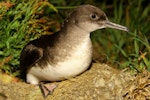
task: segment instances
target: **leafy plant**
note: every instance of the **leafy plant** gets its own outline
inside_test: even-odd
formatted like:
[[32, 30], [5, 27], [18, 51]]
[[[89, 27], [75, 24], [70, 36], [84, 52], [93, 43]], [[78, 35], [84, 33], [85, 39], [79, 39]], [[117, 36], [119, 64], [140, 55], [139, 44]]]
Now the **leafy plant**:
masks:
[[[120, 1], [116, 0], [113, 2], [113, 6], [109, 9], [113, 9], [114, 13], [110, 15], [114, 15], [113, 19], [110, 19], [114, 22], [119, 23], [128, 27], [130, 31], [131, 32], [127, 33], [111, 29], [106, 29], [105, 32], [102, 30], [94, 32], [97, 33], [94, 35], [93, 33], [93, 41], [97, 41], [102, 47], [103, 48], [99, 50], [99, 52], [104, 53], [106, 53], [109, 59], [108, 62], [114, 63], [116, 64], [117, 63], [119, 68], [131, 67], [129, 68], [134, 69], [138, 70], [136, 71], [141, 71], [144, 69], [148, 69], [150, 72], [149, 68], [150, 60], [150, 54], [149, 50], [150, 44], [149, 45], [150, 38], [149, 34], [150, 30], [150, 22], [149, 17], [150, 9], [150, 5], [149, 1], [148, 3], [141, 0], [135, 1], [129, 1], [127, 2], [123, 0]], [[99, 37], [96, 39], [94, 38]], [[104, 34], [101, 33], [104, 32]]]
[[[1, 2], [0, 15], [1, 16], [0, 21], [0, 64], [0, 68], [4, 71], [8, 73], [12, 73], [17, 71], [19, 68], [19, 58], [21, 51], [27, 42], [34, 39], [38, 37], [42, 34], [50, 34], [49, 28], [50, 30], [53, 25], [54, 25], [59, 27], [59, 23], [54, 20], [52, 21], [48, 21], [52, 19], [45, 17], [44, 16], [45, 12], [44, 11], [45, 7], [51, 10], [48, 10], [52, 12], [52, 11], [57, 13], [57, 9], [51, 4], [48, 2], [42, 2], [39, 0], [31, 0], [27, 2], [25, 1], [19, 1], [5, 2]], [[49, 27], [45, 27], [45, 25], [49, 25]], [[13, 5], [9, 7], [6, 6], [9, 5]], [[42, 15], [43, 15], [43, 17], [39, 17]]]
[[134, 70], [140, 71], [144, 69], [150, 70], [150, 47], [149, 43], [150, 39], [150, 15], [149, 17], [150, 9], [150, 4], [148, 0], [138, 0], [134, 1], [126, 0], [116, 0], [112, 1], [108, 0], [95, 1], [91, 0], [70, 1], [64, 0], [33, 0], [6, 0], [0, 3], [0, 72], [3, 72], [15, 75], [15, 76], [19, 75], [19, 59], [20, 53], [23, 48], [29, 41], [37, 38], [43, 34], [51, 34], [55, 32], [60, 30], [60, 23], [62, 23], [66, 16], [67, 9], [71, 9], [78, 5], [85, 4], [90, 4], [95, 5], [105, 11], [109, 19], [114, 22], [127, 26], [131, 31], [128, 33], [112, 29], [105, 29], [99, 30], [94, 32], [91, 37], [94, 45], [99, 45], [97, 49], [100, 55], [103, 54], [107, 55], [108, 62], [115, 63], [117, 63], [119, 68], [124, 68], [128, 67]]

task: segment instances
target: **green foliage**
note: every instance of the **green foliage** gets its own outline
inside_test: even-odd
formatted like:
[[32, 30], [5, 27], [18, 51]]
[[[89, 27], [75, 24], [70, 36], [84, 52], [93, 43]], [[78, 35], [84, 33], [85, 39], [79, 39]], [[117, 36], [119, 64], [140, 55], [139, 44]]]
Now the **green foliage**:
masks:
[[[37, 38], [43, 34], [52, 34], [60, 29], [60, 22], [62, 22], [68, 12], [65, 10], [73, 8], [78, 5], [85, 4], [91, 4], [101, 8], [106, 12], [106, 14], [111, 21], [129, 27], [130, 31], [129, 33], [124, 32], [112, 29], [104, 29], [96, 31], [92, 34], [92, 38], [93, 44], [99, 44], [99, 48], [97, 48], [100, 54], [106, 54], [109, 62], [113, 63], [117, 63], [119, 68], [124, 68], [129, 67], [138, 71], [140, 71], [147, 68], [150, 72], [150, 47], [149, 43], [150, 39], [150, 15], [149, 17], [150, 11], [150, 4], [148, 0], [138, 0], [134, 1], [126, 0], [112, 0], [114, 1], [104, 0], [100, 1], [86, 0], [75, 1], [71, 0], [67, 1], [68, 0], [48, 0], [50, 1], [42, 0], [8, 0], [6, 4], [6, 1], [0, 2], [0, 67], [1, 71], [15, 75], [18, 75], [19, 65], [19, 57], [22, 50], [26, 43]], [[4, 6], [1, 5], [5, 2]]]
[[[122, 1], [115, 0], [113, 3], [113, 7], [110, 9], [113, 9], [113, 14], [111, 14], [112, 21], [123, 25], [128, 26], [128, 27], [130, 31], [131, 32], [127, 33], [112, 29], [107, 29], [104, 31], [102, 30], [96, 31], [92, 38], [94, 38], [93, 41], [95, 41], [99, 43], [102, 47], [102, 49], [99, 49], [99, 52], [107, 54], [107, 55], [109, 59], [108, 61], [110, 62], [114, 62], [116, 64], [117, 61], [118, 63], [118, 67], [121, 68], [130, 67], [130, 68], [138, 71], [142, 71], [144, 69], [148, 69], [150, 72], [150, 43], [149, 45], [150, 39], [150, 35], [149, 37], [150, 31], [150, 21], [149, 17], [150, 9], [150, 2], [142, 1], [143, 0], [131, 1], [125, 2], [125, 0], [120, 0]], [[111, 11], [107, 9], [106, 9], [106, 11]], [[96, 39], [95, 40], [96, 37], [100, 37]], [[102, 32], [105, 32], [103, 35]]]
[[[45, 14], [41, 11], [43, 11], [44, 7], [47, 7], [52, 10], [50, 11], [57, 12], [57, 10], [53, 5], [48, 2], [40, 2], [40, 0], [31, 0], [27, 2], [23, 1], [14, 1], [12, 0], [12, 2], [1, 2], [0, 13], [0, 63], [0, 68], [5, 71], [5, 72], [10, 73], [16, 72], [19, 68], [19, 58], [21, 51], [27, 42], [36, 38], [42, 34], [46, 34], [48, 32], [42, 27], [44, 27], [43, 23], [52, 26], [52, 23], [46, 23], [47, 21], [48, 20], [43, 18], [43, 19], [38, 16], [43, 15]], [[38, 23], [38, 21], [45, 21], [42, 23]], [[10, 9], [8, 5], [12, 5], [11, 6]], [[3, 3], [5, 3], [4, 7], [3, 4]], [[9, 60], [7, 59], [10, 58]]]

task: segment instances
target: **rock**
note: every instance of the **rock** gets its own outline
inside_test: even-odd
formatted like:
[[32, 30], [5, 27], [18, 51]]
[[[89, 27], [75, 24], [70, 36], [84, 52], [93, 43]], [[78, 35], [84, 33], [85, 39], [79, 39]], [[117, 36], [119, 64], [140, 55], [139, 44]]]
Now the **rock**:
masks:
[[[145, 76], [146, 78], [136, 78], [133, 76], [128, 72], [119, 70], [111, 67], [105, 64], [95, 63], [93, 63], [90, 69], [86, 71], [80, 75], [70, 79], [59, 82], [52, 82], [58, 84], [58, 87], [54, 90], [54, 94], [50, 95], [45, 99], [42, 96], [42, 94], [38, 86], [27, 84], [24, 82], [19, 82], [7, 83], [7, 84], [1, 81], [0, 82], [0, 100], [6, 99], [10, 100], [78, 100], [106, 100], [110, 99], [115, 100], [122, 100], [125, 98], [131, 97], [131, 95], [134, 91], [136, 93], [135, 91], [137, 87], [144, 88], [148, 90], [150, 86], [148, 85], [149, 81], [145, 81], [149, 79], [150, 79]], [[136, 80], [138, 79], [145, 80], [144, 83], [140, 81], [135, 81], [135, 78]], [[136, 86], [131, 88], [134, 82], [136, 82]], [[142, 92], [149, 96], [149, 91], [145, 92]], [[137, 82], [141, 82], [138, 86]], [[136, 92], [140, 93], [140, 90]], [[143, 95], [140, 97], [143, 98]], [[141, 84], [143, 84], [143, 85], [139, 85]]]
[[104, 87], [105, 85], [105, 80], [102, 78], [99, 79], [94, 82], [95, 83], [95, 87]]

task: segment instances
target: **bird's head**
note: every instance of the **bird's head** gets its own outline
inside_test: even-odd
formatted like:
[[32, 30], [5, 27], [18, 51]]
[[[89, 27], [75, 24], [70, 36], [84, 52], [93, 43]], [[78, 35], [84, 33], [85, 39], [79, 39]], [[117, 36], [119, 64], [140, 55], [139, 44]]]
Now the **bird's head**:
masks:
[[114, 22], [109, 21], [105, 13], [100, 9], [94, 6], [90, 5], [83, 5], [79, 6], [73, 10], [72, 14], [71, 12], [66, 21], [69, 23], [70, 23], [77, 26], [82, 29], [88, 32], [90, 32], [94, 31], [98, 29], [107, 28], [112, 28], [125, 31], [128, 31], [128, 28], [124, 26], [118, 24], [112, 23]]

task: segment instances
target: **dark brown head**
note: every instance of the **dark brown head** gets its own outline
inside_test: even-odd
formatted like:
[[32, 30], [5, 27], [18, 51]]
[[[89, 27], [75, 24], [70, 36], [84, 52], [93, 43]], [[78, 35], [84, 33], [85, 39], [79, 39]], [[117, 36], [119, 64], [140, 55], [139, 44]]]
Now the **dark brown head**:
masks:
[[105, 28], [113, 28], [125, 31], [129, 31], [128, 30], [126, 27], [110, 22], [107, 17], [105, 13], [100, 9], [94, 6], [90, 5], [83, 5], [79, 6], [75, 9], [73, 11], [68, 17], [65, 21], [65, 23], [66, 23], [70, 24], [75, 25], [88, 32], [90, 32], [94, 31], [98, 29]]

